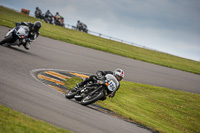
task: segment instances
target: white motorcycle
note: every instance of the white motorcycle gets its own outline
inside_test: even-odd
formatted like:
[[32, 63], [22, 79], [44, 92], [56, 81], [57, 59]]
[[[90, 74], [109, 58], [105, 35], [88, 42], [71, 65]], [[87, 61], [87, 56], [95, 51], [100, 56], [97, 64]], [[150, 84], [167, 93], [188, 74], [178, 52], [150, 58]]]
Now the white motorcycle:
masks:
[[12, 29], [7, 33], [5, 37], [0, 43], [0, 45], [9, 46], [20, 46], [26, 43], [27, 41], [30, 42], [30, 39], [27, 38], [29, 33], [29, 28], [26, 26], [16, 26], [16, 27]]

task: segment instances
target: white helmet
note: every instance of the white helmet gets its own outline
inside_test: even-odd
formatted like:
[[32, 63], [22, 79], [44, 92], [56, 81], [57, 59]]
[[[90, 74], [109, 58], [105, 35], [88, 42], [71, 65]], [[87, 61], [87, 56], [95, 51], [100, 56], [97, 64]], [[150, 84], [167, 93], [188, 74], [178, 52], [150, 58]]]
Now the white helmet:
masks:
[[[114, 74], [113, 72], [114, 76], [119, 80], [117, 81], [121, 81], [124, 77], [124, 71], [121, 69], [117, 68], [114, 72]], [[119, 78], [120, 79], [117, 78], [118, 76]]]

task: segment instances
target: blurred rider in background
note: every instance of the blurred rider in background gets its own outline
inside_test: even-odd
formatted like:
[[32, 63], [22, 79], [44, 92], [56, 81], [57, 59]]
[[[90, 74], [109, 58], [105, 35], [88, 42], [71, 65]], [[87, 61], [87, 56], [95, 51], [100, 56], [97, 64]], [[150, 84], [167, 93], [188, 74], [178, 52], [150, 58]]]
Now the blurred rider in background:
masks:
[[43, 19], [42, 11], [38, 8], [40, 7], [36, 7], [35, 13], [35, 17], [41, 19]]
[[31, 42], [37, 38], [39, 36], [40, 32], [39, 31], [42, 25], [40, 21], [36, 21], [34, 24], [30, 22], [20, 22], [16, 23], [16, 26], [22, 26], [20, 25], [27, 26], [29, 29], [29, 33], [27, 38], [26, 39], [26, 43], [23, 44], [24, 48], [28, 50], [29, 50]]
[[56, 12], [56, 15], [54, 17], [54, 21], [55, 25], [59, 25], [64, 27], [64, 17], [59, 14], [59, 12]]
[[51, 10], [47, 10], [44, 15], [44, 21], [48, 23], [53, 24], [53, 14], [49, 11]]
[[49, 11], [51, 10], [47, 10], [45, 14], [45, 18], [47, 16], [48, 18], [49, 15], [52, 16], [54, 15]]

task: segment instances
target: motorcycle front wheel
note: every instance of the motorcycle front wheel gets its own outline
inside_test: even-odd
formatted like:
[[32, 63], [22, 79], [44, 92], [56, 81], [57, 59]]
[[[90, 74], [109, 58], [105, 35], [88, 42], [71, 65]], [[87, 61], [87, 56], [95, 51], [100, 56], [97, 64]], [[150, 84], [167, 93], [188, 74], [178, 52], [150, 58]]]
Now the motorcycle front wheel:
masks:
[[11, 36], [9, 36], [7, 37], [0, 42], [0, 45], [2, 45], [6, 43], [11, 43], [13, 41], [13, 37]]
[[70, 91], [66, 93], [65, 96], [67, 99], [71, 99], [74, 98], [75, 94], [76, 96], [76, 92], [73, 88], [72, 90], [68, 90]]
[[103, 91], [99, 92], [95, 92], [97, 93], [91, 95], [90, 94], [83, 99], [82, 98], [81, 105], [83, 105], [85, 106], [91, 104], [102, 98], [104, 95]]

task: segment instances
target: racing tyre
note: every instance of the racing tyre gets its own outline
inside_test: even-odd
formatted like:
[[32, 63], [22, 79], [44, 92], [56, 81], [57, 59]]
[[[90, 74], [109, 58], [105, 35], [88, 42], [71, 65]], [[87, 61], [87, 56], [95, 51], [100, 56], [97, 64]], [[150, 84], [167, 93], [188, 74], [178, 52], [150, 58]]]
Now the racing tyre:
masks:
[[0, 45], [2, 45], [6, 43], [9, 43], [13, 41], [13, 37], [11, 36], [9, 36], [7, 37], [0, 42]]
[[103, 91], [99, 92], [101, 93], [97, 92], [92, 95], [90, 95], [90, 94], [83, 99], [82, 98], [81, 105], [83, 105], [85, 106], [91, 104], [102, 98], [104, 95]]
[[76, 96], [73, 98], [77, 101], [80, 101], [84, 98], [81, 96]]
[[72, 90], [68, 90], [70, 91], [66, 93], [65, 96], [67, 99], [71, 99], [74, 98], [75, 94], [76, 96], [76, 92], [73, 88]]

